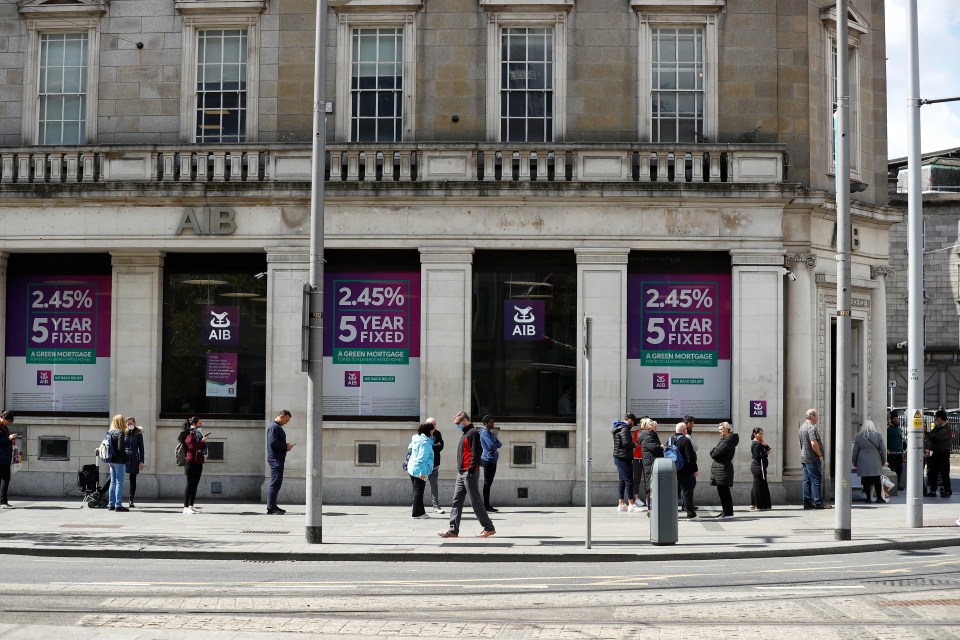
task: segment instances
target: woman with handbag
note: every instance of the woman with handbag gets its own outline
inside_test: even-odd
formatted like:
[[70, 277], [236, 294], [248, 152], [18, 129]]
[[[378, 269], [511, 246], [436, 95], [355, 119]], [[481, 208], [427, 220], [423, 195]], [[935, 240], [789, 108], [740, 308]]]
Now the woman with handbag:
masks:
[[751, 457], [751, 472], [753, 476], [753, 484], [751, 492], [751, 510], [768, 510], [772, 508], [772, 503], [767, 479], [768, 455], [771, 447], [765, 443], [762, 428], [758, 427], [752, 430]]
[[884, 502], [881, 481], [882, 468], [886, 461], [886, 448], [882, 437], [871, 420], [865, 420], [862, 425], [855, 439], [852, 454], [852, 461], [861, 479], [865, 502], [871, 502], [870, 496], [872, 487], [876, 495], [876, 503]]

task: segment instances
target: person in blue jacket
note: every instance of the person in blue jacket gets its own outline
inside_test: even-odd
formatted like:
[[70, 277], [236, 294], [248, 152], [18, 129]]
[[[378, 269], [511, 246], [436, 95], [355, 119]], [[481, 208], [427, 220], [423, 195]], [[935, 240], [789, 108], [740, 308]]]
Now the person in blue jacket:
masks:
[[434, 455], [432, 434], [435, 428], [430, 422], [424, 422], [419, 426], [417, 434], [412, 437], [409, 447], [410, 451], [410, 457], [407, 464], [407, 471], [411, 478], [413, 492], [412, 509], [412, 517], [419, 519], [428, 519], [423, 501], [427, 478], [433, 471], [433, 466]]
[[496, 513], [498, 510], [490, 505], [490, 491], [496, 473], [499, 454], [498, 450], [502, 445], [494, 430], [495, 421], [492, 415], [487, 414], [482, 419], [483, 426], [479, 429], [482, 447], [481, 465], [484, 470], [484, 479], [482, 491], [484, 504], [486, 511]]

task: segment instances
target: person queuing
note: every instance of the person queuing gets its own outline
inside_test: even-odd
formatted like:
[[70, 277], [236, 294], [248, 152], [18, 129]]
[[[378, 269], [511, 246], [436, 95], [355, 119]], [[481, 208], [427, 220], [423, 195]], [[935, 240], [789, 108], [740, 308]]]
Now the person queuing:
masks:
[[828, 509], [833, 507], [824, 503], [823, 488], [823, 472], [824, 448], [817, 426], [819, 415], [816, 409], [810, 407], [805, 414], [805, 421], [799, 428], [800, 458], [803, 472], [802, 483], [802, 497], [804, 509]]
[[[635, 424], [632, 429], [631, 434], [634, 443], [632, 465], [632, 493], [634, 497], [635, 504], [641, 505], [641, 487], [644, 483], [644, 479], [642, 459], [642, 450], [639, 444], [641, 433], [648, 428], [649, 420], [649, 416], [641, 416], [639, 424]], [[646, 504], [645, 499], [642, 503]]]
[[128, 457], [126, 465], [126, 471], [129, 476], [129, 508], [135, 508], [135, 496], [137, 489], [137, 480], [139, 473], [144, 467], [144, 447], [143, 428], [136, 424], [136, 419], [132, 417], [126, 417], [126, 425], [125, 446]]
[[483, 529], [478, 537], [486, 538], [495, 535], [496, 531], [490, 518], [483, 506], [478, 483], [478, 473], [482, 448], [478, 429], [472, 425], [469, 415], [463, 410], [454, 415], [454, 424], [462, 433], [457, 452], [457, 474], [451, 508], [449, 526], [447, 530], [437, 533], [442, 538], [459, 538], [459, 530], [465, 498], [469, 492], [472, 509]]
[[900, 415], [896, 413], [891, 413], [888, 421], [886, 442], [887, 446], [887, 458], [889, 467], [897, 474], [897, 484], [898, 490], [903, 490], [906, 482], [906, 478], [904, 462], [904, 454], [905, 450], [903, 434], [900, 424]]
[[772, 508], [772, 504], [767, 477], [767, 471], [769, 463], [768, 457], [771, 447], [765, 443], [763, 429], [758, 427], [753, 429], [751, 439], [751, 472], [753, 476], [753, 485], [751, 491], [751, 510], [765, 511]]
[[618, 512], [636, 512], [640, 510], [635, 503], [632, 492], [633, 488], [632, 470], [634, 445], [630, 430], [636, 421], [635, 415], [631, 413], [626, 413], [623, 420], [614, 421], [611, 432], [613, 437], [613, 457], [618, 475]]
[[427, 479], [434, 469], [434, 456], [432, 435], [435, 427], [427, 421], [419, 425], [417, 434], [412, 437], [409, 447], [411, 453], [407, 465], [407, 471], [411, 478], [413, 495], [412, 500], [412, 517], [419, 519], [429, 519], [424, 507], [424, 495]]
[[190, 417], [184, 423], [178, 438], [187, 450], [184, 468], [186, 479], [183, 514], [194, 514], [198, 513], [195, 503], [196, 495], [202, 474], [207, 440], [209, 434], [203, 435], [201, 430], [202, 419], [198, 417]]
[[639, 432], [638, 441], [638, 448], [642, 453], [642, 472], [644, 481], [645, 493], [645, 502], [648, 518], [652, 509], [651, 494], [651, 482], [653, 466], [656, 458], [663, 457], [663, 448], [656, 432], [659, 424], [653, 420], [648, 420], [646, 424], [646, 428]]
[[695, 484], [695, 480], [699, 472], [697, 461], [697, 455], [691, 440], [687, 435], [687, 424], [683, 422], [678, 422], [675, 428], [675, 435], [668, 440], [668, 446], [676, 446], [684, 460], [683, 467], [677, 471], [677, 481], [681, 490], [680, 495], [681, 509], [685, 511], [688, 519], [696, 518], [697, 514], [693, 505], [693, 491]]
[[479, 429], [482, 447], [481, 463], [484, 473], [482, 493], [486, 511], [496, 513], [497, 509], [491, 506], [490, 497], [491, 487], [496, 474], [499, 454], [498, 449], [502, 446], [495, 429], [495, 421], [492, 415], [488, 414], [481, 419], [483, 424]]
[[946, 411], [941, 408], [935, 413], [933, 422], [927, 434], [927, 442], [930, 456], [927, 462], [927, 491], [924, 496], [931, 497], [936, 496], [938, 485], [940, 498], [949, 498], [952, 494], [952, 486], [950, 476], [950, 463], [951, 431]]
[[428, 417], [426, 421], [434, 427], [432, 434], [434, 458], [434, 468], [428, 478], [431, 494], [432, 503], [434, 512], [440, 514], [446, 513], [439, 502], [438, 479], [440, 460], [440, 454], [444, 447], [444, 442], [441, 434], [437, 426], [436, 418]]
[[711, 467], [711, 484], [716, 486], [722, 509], [721, 513], [715, 516], [722, 519], [729, 519], [734, 517], [731, 490], [734, 479], [734, 471], [733, 460], [739, 441], [739, 435], [732, 432], [731, 425], [727, 422], [720, 422], [718, 429], [720, 436], [720, 441], [710, 450], [710, 455], [713, 460]]
[[15, 417], [13, 412], [5, 409], [0, 415], [0, 509], [14, 509], [15, 507], [9, 504], [8, 495], [11, 478], [11, 467], [13, 451], [18, 434], [10, 432], [9, 425], [13, 424]]
[[872, 489], [877, 503], [884, 502], [881, 482], [882, 468], [887, 461], [885, 444], [882, 437], [871, 420], [865, 420], [855, 438], [852, 451], [852, 463], [856, 468], [861, 480], [865, 503], [869, 503]]
[[108, 461], [110, 473], [110, 484], [108, 494], [108, 509], [117, 512], [126, 512], [130, 510], [122, 505], [122, 495], [127, 468], [128, 456], [126, 450], [126, 434], [127, 424], [125, 418], [118, 414], [113, 417], [108, 433], [111, 455]]

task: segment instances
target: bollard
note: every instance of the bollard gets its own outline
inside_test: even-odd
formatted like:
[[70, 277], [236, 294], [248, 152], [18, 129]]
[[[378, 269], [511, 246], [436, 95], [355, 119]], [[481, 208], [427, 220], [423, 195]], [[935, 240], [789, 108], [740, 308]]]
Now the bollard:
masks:
[[659, 458], [654, 461], [653, 470], [651, 476], [651, 492], [652, 508], [650, 522], [650, 541], [655, 545], [676, 544], [678, 537], [677, 495], [677, 473], [673, 462], [666, 458]]

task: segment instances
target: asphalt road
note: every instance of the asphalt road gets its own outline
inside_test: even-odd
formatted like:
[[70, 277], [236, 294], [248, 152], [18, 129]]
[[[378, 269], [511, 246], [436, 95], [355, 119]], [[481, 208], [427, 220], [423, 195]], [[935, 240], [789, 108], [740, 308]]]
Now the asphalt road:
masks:
[[74, 632], [85, 630], [104, 638], [154, 638], [213, 637], [246, 638], [272, 637], [431, 638], [688, 638], [740, 637], [796, 639], [797, 632], [815, 638], [960, 638], [960, 550], [940, 550], [794, 558], [697, 562], [569, 564], [334, 563], [106, 560], [5, 556], [3, 598], [0, 625], [15, 625], [20, 635], [8, 635], [0, 627], [0, 639], [36, 637], [87, 637]]

